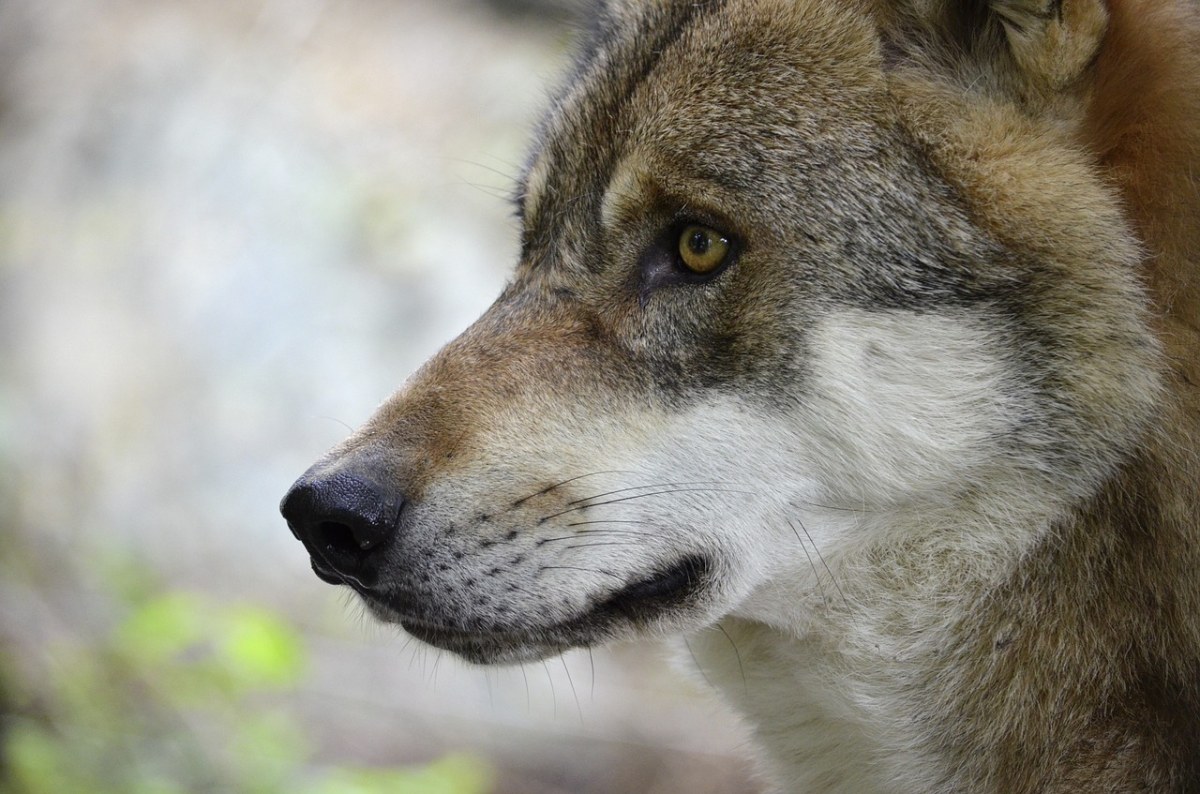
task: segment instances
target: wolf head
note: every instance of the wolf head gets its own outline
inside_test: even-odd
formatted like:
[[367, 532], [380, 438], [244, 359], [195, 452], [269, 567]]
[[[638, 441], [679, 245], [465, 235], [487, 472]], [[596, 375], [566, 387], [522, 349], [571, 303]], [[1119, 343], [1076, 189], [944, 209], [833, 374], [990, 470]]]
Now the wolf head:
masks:
[[[1105, 29], [1101, 2], [771, 0], [665, 1], [603, 5], [570, 78], [543, 123], [518, 190], [522, 254], [508, 286], [486, 314], [418, 371], [362, 428], [309, 469], [284, 499], [283, 512], [323, 580], [354, 587], [377, 617], [476, 662], [521, 661], [632, 634], [686, 632], [734, 614], [795, 630], [831, 611], [853, 608], [855, 572], [900, 548], [968, 550], [981, 568], [1016, 554], [1110, 475], [1139, 434], [1157, 395], [1157, 353], [1133, 270], [1138, 247], [1084, 140], [1087, 71]], [[845, 590], [838, 599], [827, 590], [835, 571]]]

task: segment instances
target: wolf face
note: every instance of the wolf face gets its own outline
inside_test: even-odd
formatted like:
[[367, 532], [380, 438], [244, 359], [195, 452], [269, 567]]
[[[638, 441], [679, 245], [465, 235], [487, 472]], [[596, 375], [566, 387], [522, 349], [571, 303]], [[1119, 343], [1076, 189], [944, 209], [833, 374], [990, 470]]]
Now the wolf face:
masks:
[[[1103, 3], [778, 0], [668, 1], [603, 5], [573, 73], [544, 122], [518, 191], [523, 247], [512, 279], [490, 310], [414, 375], [367, 424], [303, 475], [281, 506], [322, 580], [354, 587], [377, 617], [474, 662], [516, 662], [636, 634], [668, 634], [733, 624], [787, 690], [838, 693], [743, 703], [782, 765], [807, 759], [801, 740], [829, 741], [815, 726], [860, 722], [844, 735], [871, 736], [878, 781], [796, 765], [791, 780], [957, 791], [986, 779], [1000, 791], [1045, 790], [1069, 747], [1106, 747], [1124, 734], [1108, 727], [1114, 698], [1183, 688], [1145, 670], [1193, 670], [1197, 648], [1177, 667], [1148, 661], [1082, 675], [1074, 696], [1043, 703], [1065, 658], [1084, 666], [1110, 655], [1147, 660], [1192, 629], [1169, 626], [1142, 642], [1105, 633], [1145, 607], [1134, 592], [1200, 607], [1200, 597], [1157, 563], [1112, 551], [1144, 531], [1172, 544], [1194, 532], [1193, 494], [1151, 511], [1146, 482], [1169, 482], [1161, 458], [1163, 427], [1195, 427], [1195, 412], [1163, 418], [1189, 400], [1189, 314], [1196, 275], [1171, 250], [1188, 250], [1185, 225], [1160, 219], [1119, 188], [1140, 173], [1089, 73], [1124, 74], [1103, 45], [1110, 20]], [[1074, 582], [1107, 618], [1082, 617], [1066, 604], [1062, 582]], [[1162, 253], [1146, 297], [1139, 268], [1145, 254], [1133, 222]], [[1180, 200], [1200, 206], [1194, 183], [1174, 182]], [[943, 731], [949, 712], [973, 730]], [[1156, 530], [1169, 512], [1184, 529]], [[1106, 173], [1099, 157], [1125, 164]]]
[[[1153, 345], [1140, 322], [1140, 294], [1123, 270], [1133, 254], [1101, 183], [1087, 184], [1091, 205], [1068, 219], [1071, 237], [1093, 237], [1105, 257], [1081, 273], [1000, 235], [944, 176], [898, 112], [878, 25], [866, 15], [828, 2], [655, 3], [603, 22], [548, 119], [521, 185], [522, 256], [511, 282], [486, 315], [417, 373], [366, 426], [304, 475], [283, 505], [322, 579], [353, 586], [382, 620], [398, 621], [415, 636], [479, 662], [527, 660], [638, 631], [660, 633], [703, 627], [732, 612], [787, 626], [827, 603], [826, 567], [889, 534], [937, 530], [940, 516], [992, 511], [1050, 513], [1060, 501], [1089, 490], [1109, 469], [1144, 411]], [[1070, 311], [1069, 323], [1090, 325], [1083, 303], [1104, 308], [1104, 362], [1079, 328], [1045, 326], [1045, 315]], [[1090, 437], [1102, 425], [1111, 436], [1101, 449]], [[922, 531], [909, 526], [920, 515], [935, 516]], [[1003, 538], [1016, 549], [1030, 538]]]

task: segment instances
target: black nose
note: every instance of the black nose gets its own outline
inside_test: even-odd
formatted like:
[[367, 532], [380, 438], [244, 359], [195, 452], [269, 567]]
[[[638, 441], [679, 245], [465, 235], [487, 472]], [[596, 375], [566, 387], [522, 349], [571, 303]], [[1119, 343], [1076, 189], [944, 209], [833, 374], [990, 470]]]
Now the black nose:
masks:
[[404, 499], [392, 489], [377, 484], [368, 477], [352, 471], [339, 470], [329, 473], [307, 473], [294, 484], [281, 502], [280, 510], [292, 531], [305, 545], [311, 556], [314, 570], [321, 579], [336, 584], [351, 583], [366, 587], [371, 585], [378, 571], [378, 563], [384, 551], [395, 534]]

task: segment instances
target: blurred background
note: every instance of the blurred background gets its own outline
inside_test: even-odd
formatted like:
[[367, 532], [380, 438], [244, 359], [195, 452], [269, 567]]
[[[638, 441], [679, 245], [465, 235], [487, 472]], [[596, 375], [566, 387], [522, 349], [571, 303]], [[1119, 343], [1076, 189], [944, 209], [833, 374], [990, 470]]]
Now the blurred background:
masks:
[[744, 732], [703, 687], [668, 668], [663, 647], [623, 646], [512, 669], [475, 669], [366, 620], [350, 598], [317, 580], [275, 509], [289, 482], [355, 426], [425, 358], [470, 322], [500, 289], [517, 248], [507, 195], [546, 92], [568, 64], [573, 8], [563, 0], [0, 0], [0, 792], [208, 792], [659, 793], [752, 792]]

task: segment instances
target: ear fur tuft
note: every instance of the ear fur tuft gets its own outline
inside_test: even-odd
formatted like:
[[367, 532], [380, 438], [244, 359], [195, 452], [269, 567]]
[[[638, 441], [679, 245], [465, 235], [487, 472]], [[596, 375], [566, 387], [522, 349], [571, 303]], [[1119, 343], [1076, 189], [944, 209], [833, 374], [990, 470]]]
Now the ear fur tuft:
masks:
[[1011, 52], [1027, 81], [1035, 87], [1054, 91], [1064, 89], [1079, 79], [1098, 53], [1108, 25], [1108, 14], [1103, 0], [992, 0], [989, 5], [1004, 27]]
[[999, 84], [1015, 89], [1021, 96], [1048, 95], [1068, 89], [1082, 78], [1100, 51], [1108, 26], [1107, 0], [883, 0], [883, 20], [903, 50], [905, 43], [919, 51], [938, 53], [943, 61], [949, 56], [955, 72], [963, 73], [963, 59], [971, 59]]

